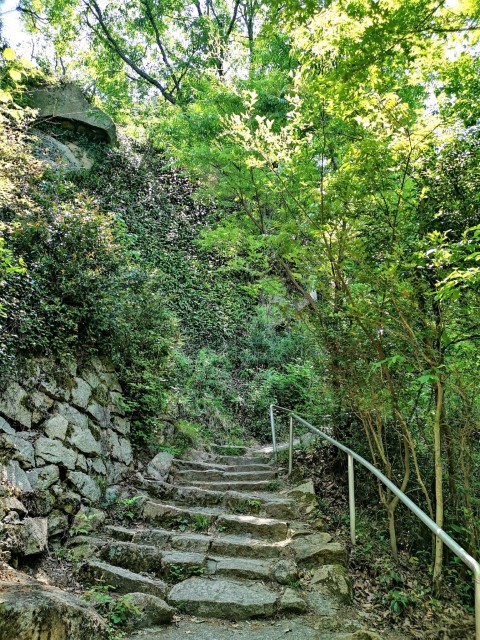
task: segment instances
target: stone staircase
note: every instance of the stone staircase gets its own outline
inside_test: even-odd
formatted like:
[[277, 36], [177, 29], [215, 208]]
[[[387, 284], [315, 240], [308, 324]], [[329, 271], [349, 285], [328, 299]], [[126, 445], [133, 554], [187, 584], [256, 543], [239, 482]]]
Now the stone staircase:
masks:
[[[315, 509], [315, 497], [310, 482], [296, 487], [287, 486], [269, 459], [240, 448], [237, 455], [223, 455], [220, 446], [217, 454], [204, 461], [174, 460], [165, 481], [140, 479], [138, 489], [142, 520], [130, 528], [113, 524], [106, 525], [97, 537], [79, 536], [74, 539], [72, 553], [82, 562], [81, 574], [86, 582], [114, 586], [116, 594], [135, 593], [135, 602], [143, 604], [139, 594], [145, 594], [144, 615], [137, 626], [149, 628], [135, 632], [130, 638], [177, 640], [184, 638], [279, 638], [290, 632], [298, 639], [346, 640], [379, 637], [361, 629], [362, 625], [351, 605], [351, 591], [346, 568], [346, 549], [321, 528], [319, 521], [309, 524], [307, 514]], [[164, 626], [174, 618], [175, 625]]]

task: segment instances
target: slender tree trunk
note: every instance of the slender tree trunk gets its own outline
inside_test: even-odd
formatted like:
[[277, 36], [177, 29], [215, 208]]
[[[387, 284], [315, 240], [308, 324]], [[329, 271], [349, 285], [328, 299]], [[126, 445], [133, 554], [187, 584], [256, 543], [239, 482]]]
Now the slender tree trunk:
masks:
[[[438, 527], [443, 528], [444, 520], [443, 479], [442, 450], [442, 442], [441, 433], [442, 431], [441, 422], [443, 410], [443, 382], [439, 379], [436, 384], [435, 388], [436, 396], [436, 406], [434, 423], [433, 428], [434, 450], [435, 484], [436, 512], [435, 517], [435, 521]], [[439, 592], [442, 578], [443, 560], [443, 542], [436, 536], [435, 547], [435, 556], [433, 576], [433, 583], [435, 592]]]

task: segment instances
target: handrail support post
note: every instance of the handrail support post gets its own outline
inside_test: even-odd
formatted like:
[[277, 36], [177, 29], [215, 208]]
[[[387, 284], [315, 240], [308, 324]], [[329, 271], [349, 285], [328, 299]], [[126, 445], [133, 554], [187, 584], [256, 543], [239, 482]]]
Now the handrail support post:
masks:
[[275, 426], [274, 409], [274, 404], [270, 405], [270, 419], [271, 423], [272, 441], [273, 453], [274, 461], [277, 462], [277, 455], [276, 434]]
[[480, 640], [480, 574], [478, 570], [474, 572], [475, 586], [475, 592], [474, 596], [475, 602], [475, 628], [476, 632], [475, 636], [476, 640]]
[[354, 460], [352, 454], [348, 454], [348, 476], [349, 498], [350, 529], [350, 533], [352, 545], [356, 545], [356, 524], [355, 501], [354, 469]]
[[294, 439], [293, 434], [293, 417], [294, 416], [290, 415], [289, 428], [289, 458], [288, 475], [289, 477], [292, 473], [293, 467], [293, 443]]

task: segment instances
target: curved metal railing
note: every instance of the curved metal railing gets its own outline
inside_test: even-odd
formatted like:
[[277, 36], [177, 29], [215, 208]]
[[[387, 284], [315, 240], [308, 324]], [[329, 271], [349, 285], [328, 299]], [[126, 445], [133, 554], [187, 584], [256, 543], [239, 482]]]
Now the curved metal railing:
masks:
[[348, 460], [348, 477], [350, 524], [350, 532], [352, 544], [356, 544], [355, 521], [355, 494], [354, 471], [354, 461], [358, 462], [367, 469], [376, 477], [418, 518], [458, 557], [472, 570], [474, 576], [475, 598], [475, 640], [480, 640], [480, 564], [441, 528], [403, 492], [381, 472], [369, 462], [361, 456], [311, 424], [291, 410], [277, 405], [271, 404], [270, 409], [270, 418], [271, 424], [273, 453], [276, 460], [277, 454], [277, 443], [275, 421], [275, 410], [286, 412], [290, 415], [289, 430], [289, 476], [292, 472], [293, 462], [294, 432], [294, 420], [301, 424], [317, 435], [347, 454]]

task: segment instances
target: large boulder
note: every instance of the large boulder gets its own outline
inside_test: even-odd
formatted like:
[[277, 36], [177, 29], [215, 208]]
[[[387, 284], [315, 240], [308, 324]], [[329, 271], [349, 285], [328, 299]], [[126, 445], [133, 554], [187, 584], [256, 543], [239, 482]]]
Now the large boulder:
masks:
[[107, 631], [104, 620], [98, 615], [94, 609], [74, 595], [53, 587], [42, 584], [15, 571], [14, 581], [0, 581], [0, 639], [5, 640], [32, 640], [33, 638], [55, 640], [100, 640], [106, 638]]
[[80, 87], [72, 83], [34, 90], [31, 94], [31, 104], [37, 111], [37, 118], [42, 119], [52, 119], [74, 123], [79, 133], [90, 133], [98, 140], [104, 140], [113, 145], [116, 141], [116, 128], [111, 118], [98, 108], [88, 103]]

